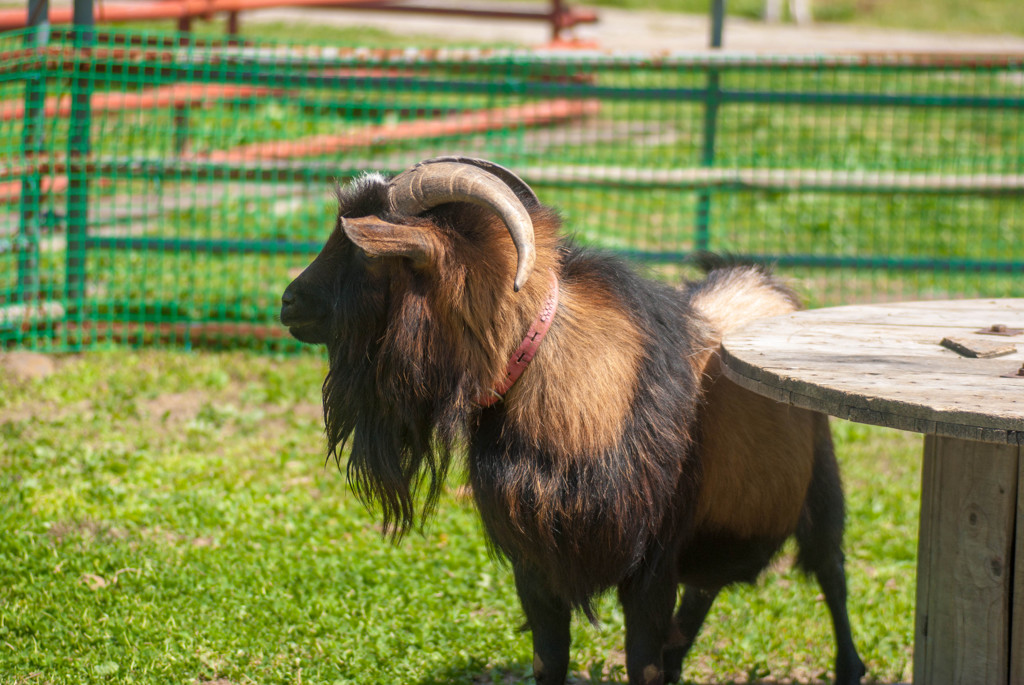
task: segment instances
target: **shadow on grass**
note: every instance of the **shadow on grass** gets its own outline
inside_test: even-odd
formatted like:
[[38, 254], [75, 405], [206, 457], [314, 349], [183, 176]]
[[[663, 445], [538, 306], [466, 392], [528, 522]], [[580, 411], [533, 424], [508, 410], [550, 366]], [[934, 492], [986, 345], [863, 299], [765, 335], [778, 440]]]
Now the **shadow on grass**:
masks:
[[479, 664], [465, 664], [442, 669], [417, 682], [417, 685], [516, 685], [520, 683], [533, 683], [532, 672], [532, 667], [523, 661], [499, 666], [487, 666]]
[[[508, 685], [533, 684], [532, 667], [525, 663], [513, 663], [491, 667], [472, 665], [443, 669], [419, 681], [416, 685]], [[809, 685], [831, 685], [831, 680], [795, 680], [783, 677], [778, 679], [774, 678], [747, 680], [749, 679], [702, 680], [696, 681], [684, 679], [680, 685], [798, 685], [806, 682]], [[624, 673], [596, 678], [578, 672], [570, 674], [566, 685], [624, 685], [627, 681]], [[873, 685], [911, 685], [906, 683], [872, 680], [868, 678], [864, 681]]]

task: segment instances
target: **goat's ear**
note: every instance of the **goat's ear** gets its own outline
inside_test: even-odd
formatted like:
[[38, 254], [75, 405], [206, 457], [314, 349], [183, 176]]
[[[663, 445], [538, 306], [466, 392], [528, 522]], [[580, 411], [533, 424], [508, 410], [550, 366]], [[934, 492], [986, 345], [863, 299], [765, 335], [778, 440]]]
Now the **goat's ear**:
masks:
[[436, 262], [441, 250], [441, 244], [430, 227], [410, 226], [390, 223], [373, 216], [359, 218], [343, 218], [341, 222], [342, 228], [349, 239], [367, 255], [373, 257], [401, 257], [409, 259], [415, 268], [425, 268]]

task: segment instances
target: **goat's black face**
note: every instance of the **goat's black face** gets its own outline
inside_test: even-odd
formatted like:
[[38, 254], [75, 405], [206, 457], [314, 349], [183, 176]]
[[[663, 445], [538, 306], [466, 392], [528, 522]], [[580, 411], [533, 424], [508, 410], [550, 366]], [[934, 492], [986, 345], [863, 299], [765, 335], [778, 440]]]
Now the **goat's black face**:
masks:
[[375, 277], [372, 259], [354, 245], [342, 228], [340, 216], [365, 216], [382, 210], [385, 179], [372, 174], [339, 191], [339, 220], [321, 252], [313, 261], [283, 292], [280, 321], [297, 340], [311, 344], [328, 344], [347, 332], [360, 331], [373, 324], [367, 318], [376, 318], [377, 312], [367, 312], [367, 306], [380, 298], [364, 297], [360, 291], [367, 288], [382, 288], [383, 284]]
[[313, 344], [325, 344], [329, 339], [331, 314], [333, 295], [336, 289], [332, 276], [344, 268], [343, 257], [338, 254], [337, 245], [334, 250], [328, 249], [332, 242], [339, 242], [336, 230], [325, 248], [309, 266], [287, 287], [282, 296], [282, 304], [280, 316], [281, 323], [288, 327], [293, 337], [303, 342]]
[[328, 344], [348, 332], [372, 326], [373, 312], [366, 311], [366, 305], [378, 299], [355, 292], [370, 288], [387, 288], [380, 278], [375, 277], [370, 259], [352, 244], [341, 229], [337, 228], [331, 235], [322, 251], [313, 261], [283, 292], [280, 321], [297, 340], [310, 344]]

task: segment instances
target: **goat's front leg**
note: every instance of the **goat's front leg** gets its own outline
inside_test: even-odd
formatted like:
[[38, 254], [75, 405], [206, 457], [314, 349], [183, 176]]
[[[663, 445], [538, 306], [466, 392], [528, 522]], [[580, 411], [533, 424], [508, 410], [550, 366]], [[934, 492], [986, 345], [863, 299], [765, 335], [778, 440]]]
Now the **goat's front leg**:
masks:
[[672, 624], [672, 615], [676, 598], [676, 583], [670, 573], [661, 573], [652, 578], [630, 579], [619, 586], [619, 597], [623, 607], [626, 631], [626, 668], [630, 685], [664, 685], [666, 681], [663, 660], [663, 652]]
[[549, 590], [543, 579], [518, 567], [514, 571], [517, 591], [533, 638], [533, 665], [536, 682], [543, 685], [562, 685], [566, 680], [569, 663], [571, 608], [567, 603]]

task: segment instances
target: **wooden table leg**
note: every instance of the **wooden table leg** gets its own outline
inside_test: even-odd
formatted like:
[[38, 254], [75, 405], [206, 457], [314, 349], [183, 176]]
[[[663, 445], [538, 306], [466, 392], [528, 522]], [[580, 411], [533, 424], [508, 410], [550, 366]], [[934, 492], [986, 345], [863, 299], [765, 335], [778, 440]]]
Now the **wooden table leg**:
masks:
[[[1010, 685], [1024, 683], [1024, 463], [1018, 471], [1018, 490], [1014, 576], [1012, 583], [1012, 609], [1010, 652]], [[1018, 462], [1024, 458], [1024, 447], [1017, 447]]]
[[[930, 685], [1010, 684], [1011, 623], [1024, 624], [1021, 610], [1013, 612], [1015, 532], [1018, 515], [1019, 447], [927, 435], [925, 439], [922, 487], [915, 631], [914, 682]], [[1017, 603], [1024, 608], [1024, 598], [1017, 592]], [[1024, 642], [1018, 631], [1016, 643]], [[1014, 664], [1015, 669], [1024, 668], [1024, 664]]]

